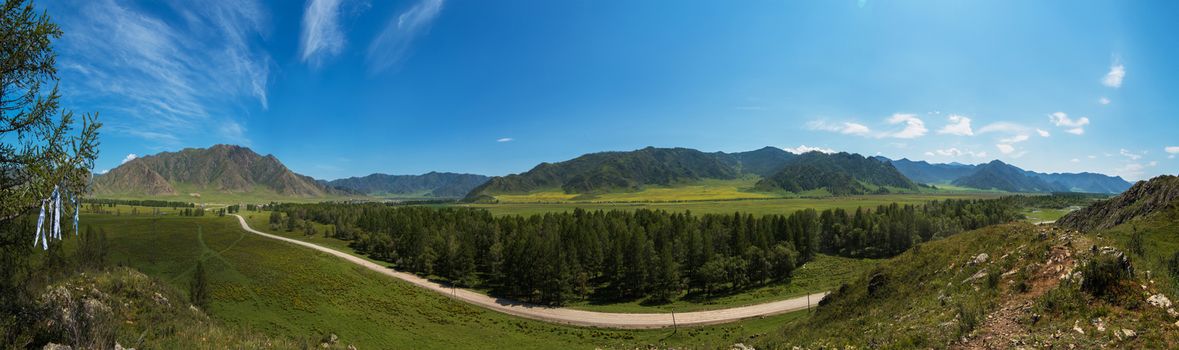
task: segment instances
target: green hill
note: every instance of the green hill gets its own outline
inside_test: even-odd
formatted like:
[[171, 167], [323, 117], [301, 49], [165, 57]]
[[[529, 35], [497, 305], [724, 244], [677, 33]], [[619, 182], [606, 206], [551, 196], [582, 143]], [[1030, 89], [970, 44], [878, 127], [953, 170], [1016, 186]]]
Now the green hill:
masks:
[[482, 195], [521, 193], [545, 189], [559, 189], [567, 193], [597, 193], [638, 190], [647, 185], [668, 185], [705, 179], [735, 179], [745, 174], [764, 174], [781, 167], [793, 155], [782, 150], [770, 147], [748, 152], [730, 154], [721, 152], [708, 153], [686, 148], [660, 148], [649, 147], [638, 150], [625, 152], [606, 152], [587, 154], [568, 161], [553, 163], [543, 163], [525, 173], [493, 178], [485, 184], [471, 191], [467, 198], [476, 198]]
[[1087, 231], [1110, 228], [1137, 218], [1149, 215], [1175, 206], [1176, 201], [1179, 197], [1179, 176], [1162, 175], [1149, 180], [1139, 182], [1120, 195], [1099, 202], [1068, 214], [1057, 221], [1060, 226], [1083, 231]]
[[328, 181], [321, 181], [321, 183], [331, 187], [350, 190], [371, 195], [447, 198], [462, 198], [474, 188], [487, 182], [489, 177], [481, 175], [440, 172], [430, 172], [422, 175], [390, 175], [377, 173], [362, 177], [353, 177]]
[[175, 152], [164, 152], [135, 159], [94, 178], [93, 186], [95, 194], [101, 196], [164, 196], [185, 195], [186, 192], [228, 194], [269, 193], [286, 197], [321, 197], [348, 194], [348, 191], [332, 188], [319, 183], [313, 179], [293, 172], [272, 155], [261, 156], [248, 148], [231, 145], [216, 145], [206, 149], [190, 148]]
[[844, 152], [833, 154], [817, 152], [809, 152], [794, 158], [782, 169], [758, 183], [757, 188], [765, 190], [782, 190], [798, 193], [819, 189], [825, 189], [834, 195], [846, 195], [870, 193], [882, 187], [892, 187], [917, 190], [917, 185], [896, 170], [890, 163], [882, 162], [859, 155]]
[[1011, 192], [1066, 192], [1070, 189], [1059, 183], [1050, 183], [1038, 177], [1028, 176], [1023, 169], [1010, 165], [998, 160], [978, 166], [975, 172], [970, 175], [954, 180], [953, 185], [983, 189], [994, 189]]

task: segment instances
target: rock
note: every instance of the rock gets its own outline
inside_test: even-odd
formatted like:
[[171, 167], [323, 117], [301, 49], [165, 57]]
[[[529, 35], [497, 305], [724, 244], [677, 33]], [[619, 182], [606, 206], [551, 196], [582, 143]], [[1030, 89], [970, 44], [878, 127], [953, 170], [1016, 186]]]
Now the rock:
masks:
[[327, 342], [331, 344], [335, 344], [337, 343], [339, 339], [337, 335], [333, 333], [331, 335], [330, 333], [327, 339]]
[[1152, 305], [1161, 308], [1166, 309], [1172, 307], [1172, 303], [1164, 294], [1160, 293], [1151, 296], [1147, 298], [1147, 302]]
[[970, 277], [967, 278], [962, 281], [963, 284], [979, 279], [980, 279], [986, 276], [987, 272], [986, 270], [980, 270]]
[[354, 345], [350, 344], [347, 346], [347, 350], [357, 350], [357, 347]]
[[755, 348], [750, 346], [748, 346], [742, 343], [736, 343], [729, 349], [734, 350], [755, 350]]
[[44, 350], [72, 350], [71, 346], [53, 343], [48, 343], [41, 349]]
[[1072, 329], [1078, 333], [1083, 335], [1084, 334], [1085, 334], [1084, 330], [1079, 326], [1079, 320], [1078, 320], [1074, 322], [1074, 326]]
[[1101, 318], [1100, 317], [1091, 321], [1092, 323], [1095, 327], [1098, 332], [1104, 332], [1105, 330], [1105, 324]]
[[1168, 308], [1167, 311], [1168, 315], [1172, 317], [1179, 317], [1179, 311], [1177, 311], [1173, 308]]
[[1124, 337], [1124, 338], [1129, 339], [1135, 338], [1137, 335], [1135, 331], [1128, 329], [1122, 329], [1121, 332]]
[[157, 302], [158, 304], [166, 306], [170, 305], [169, 300], [161, 294], [159, 292], [155, 292], [153, 296], [153, 300]]
[[972, 265], [976, 265], [984, 263], [989, 259], [989, 255], [986, 253], [981, 253], [975, 257], [971, 262]]
[[135, 348], [125, 348], [120, 344], [117, 342], [116, 341], [114, 349], [117, 350], [135, 350]]

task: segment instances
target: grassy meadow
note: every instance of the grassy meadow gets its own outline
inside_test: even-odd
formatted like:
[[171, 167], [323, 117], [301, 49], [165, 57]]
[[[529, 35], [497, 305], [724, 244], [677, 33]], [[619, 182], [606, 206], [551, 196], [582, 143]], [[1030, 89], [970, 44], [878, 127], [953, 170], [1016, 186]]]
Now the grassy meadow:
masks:
[[84, 214], [82, 224], [105, 229], [109, 237], [112, 262], [132, 267], [185, 291], [198, 260], [203, 260], [209, 276], [213, 302], [208, 312], [214, 319], [232, 326], [273, 336], [301, 339], [333, 333], [339, 335], [343, 344], [354, 344], [361, 348], [630, 348], [649, 345], [670, 346], [689, 344], [702, 347], [726, 347], [747, 337], [771, 333], [787, 322], [806, 314], [794, 313], [715, 326], [676, 330], [625, 331], [562, 326], [518, 318], [468, 305], [387, 277], [321, 253], [245, 233], [233, 217], [194, 217]]
[[776, 214], [788, 214], [798, 210], [810, 208], [820, 210], [835, 208], [854, 209], [858, 207], [868, 208], [892, 203], [907, 204], [922, 204], [929, 201], [951, 199], [974, 199], [997, 198], [1006, 193], [977, 192], [959, 193], [941, 193], [900, 194], [802, 198], [778, 198], [735, 200], [682, 201], [676, 202], [619, 202], [615, 203], [585, 202], [508, 203], [484, 204], [453, 204], [461, 206], [486, 209], [496, 215], [526, 215], [570, 211], [576, 208], [591, 210], [607, 210], [660, 209], [670, 211], [688, 211], [699, 214], [730, 214], [734, 212], [750, 213], [755, 215]]

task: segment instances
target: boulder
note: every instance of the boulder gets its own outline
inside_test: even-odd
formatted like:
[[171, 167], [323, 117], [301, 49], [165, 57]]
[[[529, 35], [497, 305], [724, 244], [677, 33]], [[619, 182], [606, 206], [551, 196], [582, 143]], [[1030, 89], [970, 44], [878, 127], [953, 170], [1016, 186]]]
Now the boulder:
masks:
[[977, 265], [985, 263], [989, 259], [989, 255], [986, 253], [981, 253], [975, 257], [970, 263], [973, 265]]
[[1167, 309], [1172, 306], [1172, 303], [1164, 294], [1160, 293], [1151, 296], [1147, 298], [1147, 302], [1152, 305], [1160, 308]]

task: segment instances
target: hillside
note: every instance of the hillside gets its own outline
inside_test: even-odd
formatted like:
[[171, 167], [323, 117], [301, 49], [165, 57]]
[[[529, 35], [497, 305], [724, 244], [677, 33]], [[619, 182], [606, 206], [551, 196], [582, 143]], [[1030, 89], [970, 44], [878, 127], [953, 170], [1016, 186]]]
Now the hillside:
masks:
[[164, 152], [134, 159], [119, 166], [102, 175], [95, 176], [93, 186], [95, 195], [123, 195], [146, 196], [186, 194], [181, 191], [203, 193], [237, 193], [272, 192], [280, 196], [301, 197], [318, 197], [345, 194], [345, 191], [331, 188], [318, 183], [314, 179], [293, 172], [272, 155], [261, 156], [248, 148], [231, 145], [216, 145], [206, 149], [189, 148], [176, 152]]
[[[987, 164], [974, 165], [957, 163], [931, 163], [924, 161], [913, 161], [908, 159], [892, 160], [876, 155], [875, 159], [891, 162], [898, 171], [915, 182], [929, 184], [951, 184], [960, 179], [964, 179], [958, 185], [982, 189], [998, 188], [1002, 186], [1017, 188], [1021, 185], [1009, 185], [1011, 184], [1022, 184], [1032, 188], [1050, 188], [1056, 191], [1095, 193], [1120, 193], [1133, 185], [1120, 177], [1088, 172], [1076, 173], [1043, 173], [1024, 170], [1009, 164], [1007, 166], [1021, 172], [1023, 176], [1017, 175], [1015, 171], [1003, 170], [997, 172]], [[976, 177], [968, 178], [980, 171], [985, 172]], [[1028, 177], [1033, 179], [1023, 179]]]
[[809, 152], [794, 158], [782, 169], [757, 183], [757, 188], [765, 190], [782, 190], [798, 193], [818, 189], [827, 189], [832, 195], [845, 195], [871, 193], [882, 187], [892, 187], [908, 189], [917, 189], [917, 185], [896, 170], [891, 164], [855, 154], [844, 153], [830, 154], [818, 152]]
[[1057, 225], [1082, 231], [1089, 231], [1110, 228], [1137, 218], [1168, 209], [1175, 206], [1176, 200], [1179, 196], [1179, 176], [1164, 175], [1145, 181], [1140, 181], [1120, 195], [1093, 204], [1089, 206], [1066, 215], [1057, 221]]
[[891, 161], [886, 158], [880, 157], [873, 157], [875, 158], [890, 161], [895, 168], [901, 173], [915, 182], [929, 184], [947, 184], [959, 178], [972, 174], [976, 169], [976, 165], [971, 165], [956, 163], [942, 164], [944, 163], [931, 163], [924, 161], [912, 161], [906, 158]]
[[1110, 176], [1102, 174], [1086, 172], [1078, 173], [1040, 173], [1028, 171], [1027, 174], [1031, 176], [1040, 178], [1049, 183], [1057, 183], [1062, 185], [1069, 191], [1076, 192], [1099, 193], [1120, 193], [1130, 188], [1132, 184], [1118, 176]]
[[422, 175], [390, 175], [377, 173], [362, 177], [353, 177], [328, 181], [320, 181], [325, 185], [371, 195], [416, 196], [443, 198], [461, 198], [475, 188], [487, 182], [490, 178], [482, 175], [439, 172], [430, 172]]
[[1065, 192], [1070, 189], [1059, 183], [1050, 183], [1040, 178], [1026, 175], [1024, 170], [997, 160], [977, 166], [976, 171], [969, 175], [952, 181], [952, 185], [982, 189], [994, 189], [1011, 192]]
[[[1155, 283], [1151, 274], [1136, 273], [1146, 269], [1167, 270], [1149, 259], [1142, 259], [1109, 244], [1109, 240], [1047, 226], [1014, 223], [989, 227], [922, 244], [897, 257], [884, 261], [854, 282], [841, 286], [822, 300], [812, 317], [787, 324], [785, 329], [753, 344], [755, 348], [787, 349], [791, 348], [976, 349], [1071, 348], [1081, 349], [1110, 348], [1152, 349], [1175, 348], [1179, 339], [1172, 303], [1165, 293], [1173, 289], [1173, 283]], [[1174, 246], [1170, 246], [1159, 255], [1174, 253]], [[1173, 275], [1165, 272], [1153, 276]]]
[[791, 157], [790, 153], [769, 147], [753, 151], [731, 154], [720, 152], [708, 153], [686, 148], [660, 148], [648, 147], [639, 150], [624, 152], [604, 152], [588, 154], [567, 161], [555, 163], [542, 163], [525, 173], [493, 178], [485, 184], [471, 191], [467, 198], [508, 193], [523, 193], [544, 189], [559, 189], [567, 193], [598, 193], [616, 191], [635, 191], [646, 185], [672, 185], [677, 183], [707, 179], [734, 179], [745, 174], [765, 174], [779, 168]]

